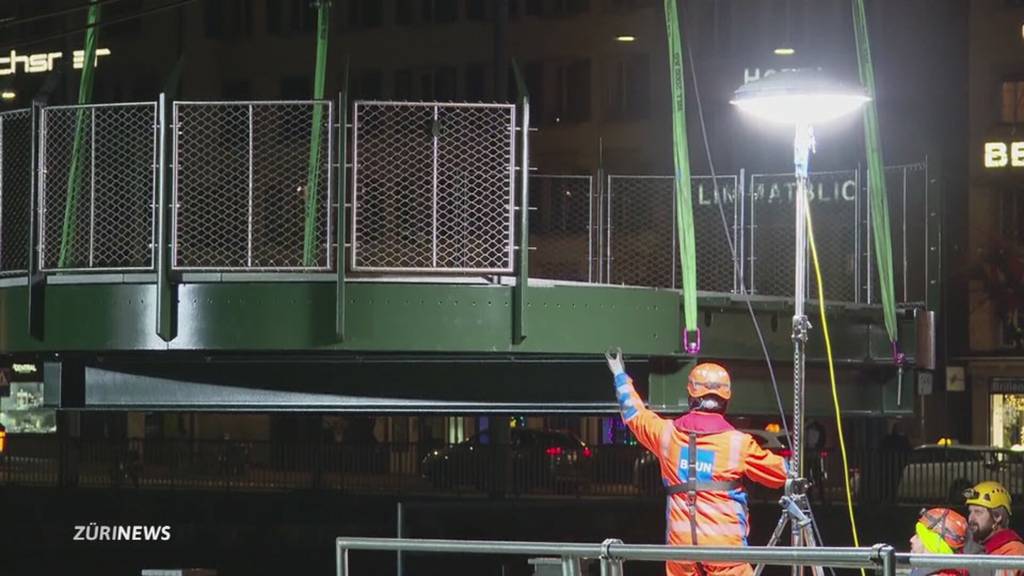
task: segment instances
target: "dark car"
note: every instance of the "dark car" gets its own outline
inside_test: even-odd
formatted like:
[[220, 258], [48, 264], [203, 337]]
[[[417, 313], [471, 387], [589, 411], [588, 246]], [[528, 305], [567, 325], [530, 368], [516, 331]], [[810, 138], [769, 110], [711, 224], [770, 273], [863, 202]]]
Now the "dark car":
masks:
[[[512, 487], [514, 491], [547, 490], [559, 492], [578, 491], [588, 483], [592, 451], [585, 443], [570, 432], [516, 428], [511, 430], [509, 447]], [[456, 488], [468, 486], [478, 489], [492, 488], [497, 470], [497, 457], [501, 453], [492, 441], [490, 431], [484, 431], [459, 444], [432, 451], [423, 460], [421, 466], [422, 474], [438, 488]]]
[[[651, 452], [644, 450], [642, 454], [636, 458], [633, 468], [633, 479], [634, 485], [640, 493], [648, 495], [664, 495], [665, 491], [657, 458]], [[791, 453], [788, 447], [788, 439], [784, 433], [778, 432], [772, 432], [756, 429], [745, 429], [739, 430], [751, 435], [760, 447], [785, 457], [790, 457]], [[758, 492], [758, 488], [751, 486], [750, 489]]]

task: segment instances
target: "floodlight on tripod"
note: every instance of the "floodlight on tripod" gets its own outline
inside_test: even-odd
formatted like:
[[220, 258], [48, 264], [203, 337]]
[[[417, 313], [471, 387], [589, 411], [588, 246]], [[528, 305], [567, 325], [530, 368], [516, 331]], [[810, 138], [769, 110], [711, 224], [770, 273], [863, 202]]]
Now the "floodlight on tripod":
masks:
[[[784, 510], [776, 533], [781, 531], [787, 519], [792, 522], [792, 545], [813, 545], [813, 533], [806, 517], [801, 513], [806, 502], [806, 484], [803, 480], [803, 454], [802, 437], [804, 422], [805, 384], [805, 347], [810, 326], [804, 308], [806, 298], [807, 246], [807, 185], [809, 157], [815, 146], [813, 126], [824, 124], [856, 111], [870, 99], [862, 87], [845, 85], [829, 78], [816, 69], [783, 70], [744, 85], [735, 91], [732, 103], [745, 113], [766, 122], [793, 126], [795, 130], [794, 147], [794, 165], [797, 184], [795, 219], [795, 243], [794, 314], [792, 319], [794, 359], [794, 392], [792, 454], [786, 493], [782, 502]], [[794, 567], [795, 574], [800, 568]]]

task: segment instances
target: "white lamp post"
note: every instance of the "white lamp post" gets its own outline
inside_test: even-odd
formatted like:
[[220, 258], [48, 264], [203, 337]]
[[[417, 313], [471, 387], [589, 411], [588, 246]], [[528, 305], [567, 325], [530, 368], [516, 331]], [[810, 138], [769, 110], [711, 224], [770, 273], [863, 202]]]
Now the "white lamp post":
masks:
[[[844, 85], [830, 80], [815, 70], [784, 70], [739, 87], [731, 103], [743, 111], [768, 122], [791, 125], [795, 128], [794, 151], [795, 174], [797, 179], [795, 258], [795, 277], [793, 331], [794, 353], [794, 402], [791, 479], [803, 477], [803, 457], [802, 434], [804, 422], [805, 362], [805, 348], [809, 326], [804, 310], [806, 283], [806, 252], [807, 236], [806, 221], [807, 201], [806, 197], [809, 155], [814, 148], [813, 126], [831, 121], [857, 110], [870, 99], [862, 87]], [[793, 530], [794, 546], [799, 544], [800, 534], [794, 521]]]

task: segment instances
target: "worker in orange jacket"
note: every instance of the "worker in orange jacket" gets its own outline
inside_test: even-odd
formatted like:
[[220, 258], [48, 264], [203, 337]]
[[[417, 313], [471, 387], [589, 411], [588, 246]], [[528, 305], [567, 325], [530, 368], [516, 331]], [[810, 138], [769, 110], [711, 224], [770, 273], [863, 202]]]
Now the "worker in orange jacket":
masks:
[[[962, 515], [948, 508], [933, 508], [922, 510], [915, 526], [915, 532], [910, 541], [912, 554], [952, 555], [962, 550], [967, 540], [968, 522]], [[910, 571], [910, 576], [966, 576], [966, 571], [949, 568], [943, 569], [915, 568]]]
[[[964, 492], [969, 511], [968, 522], [971, 539], [965, 553], [976, 553], [1000, 556], [1024, 556], [1024, 542], [1018, 533], [1009, 528], [1009, 523], [1012, 505], [1010, 494], [1004, 486], [994, 481], [984, 481]], [[1024, 576], [1024, 570], [995, 570], [995, 576]], [[971, 576], [991, 575], [994, 571], [971, 569]], [[1020, 561], [1024, 566], [1024, 557]]]
[[[667, 495], [667, 511], [666, 542], [671, 545], [730, 546], [746, 546], [749, 532], [747, 497], [742, 481], [744, 477], [772, 488], [783, 487], [787, 479], [787, 463], [785, 459], [761, 448], [750, 435], [736, 430], [723, 417], [731, 396], [730, 376], [722, 366], [712, 363], [699, 363], [690, 373], [687, 386], [690, 410], [685, 416], [675, 420], [665, 419], [646, 408], [624, 369], [621, 350], [607, 353], [607, 361], [614, 376], [616, 392], [623, 419], [640, 443], [657, 456]], [[749, 576], [753, 574], [752, 565], [745, 563], [714, 563], [668, 562], [665, 569], [669, 576]]]

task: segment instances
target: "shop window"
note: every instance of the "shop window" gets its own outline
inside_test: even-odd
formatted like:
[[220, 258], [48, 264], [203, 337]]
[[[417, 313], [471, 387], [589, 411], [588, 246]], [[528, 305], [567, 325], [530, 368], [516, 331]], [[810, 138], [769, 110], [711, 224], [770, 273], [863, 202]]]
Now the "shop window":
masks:
[[1024, 450], [1024, 394], [991, 394], [991, 430], [992, 446], [1017, 450]]
[[1002, 83], [1001, 121], [1005, 123], [1014, 124], [1024, 122], [1024, 80], [1009, 80]]
[[607, 118], [614, 120], [630, 120], [643, 118], [648, 115], [650, 100], [650, 67], [649, 58], [645, 53], [626, 57], [612, 62], [609, 73], [608, 100], [608, 107]]

